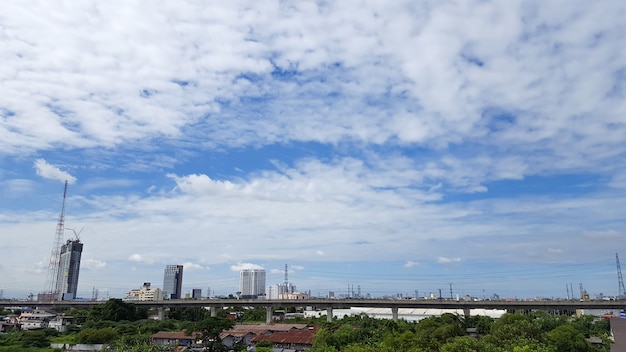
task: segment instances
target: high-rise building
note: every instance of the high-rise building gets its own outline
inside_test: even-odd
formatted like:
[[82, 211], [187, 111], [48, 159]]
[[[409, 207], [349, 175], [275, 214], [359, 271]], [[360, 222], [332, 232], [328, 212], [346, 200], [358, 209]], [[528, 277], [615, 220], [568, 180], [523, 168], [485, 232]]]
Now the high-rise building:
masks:
[[202, 297], [202, 290], [200, 289], [192, 289], [192, 298], [195, 299], [201, 299]]
[[83, 248], [83, 244], [77, 239], [75, 240], [68, 240], [65, 244], [61, 246], [60, 252], [58, 272], [57, 271], [56, 291], [61, 296], [58, 298], [65, 300], [70, 300], [76, 298], [80, 266], [81, 256]]
[[166, 299], [182, 299], [182, 289], [183, 269], [183, 265], [167, 265], [165, 269], [164, 276], [163, 290], [165, 295]]
[[264, 269], [245, 269], [240, 272], [240, 297], [246, 299], [253, 299], [261, 297], [265, 298], [265, 289], [266, 273]]

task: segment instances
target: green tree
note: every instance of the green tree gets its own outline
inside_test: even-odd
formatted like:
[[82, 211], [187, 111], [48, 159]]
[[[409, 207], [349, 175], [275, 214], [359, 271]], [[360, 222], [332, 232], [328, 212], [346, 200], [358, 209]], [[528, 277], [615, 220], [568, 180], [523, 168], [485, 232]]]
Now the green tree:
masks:
[[483, 337], [483, 340], [497, 346], [503, 347], [510, 350], [515, 346], [521, 346], [525, 345], [534, 346], [542, 346], [545, 339], [545, 335], [540, 324], [539, 324], [529, 316], [518, 314], [505, 314], [492, 324], [489, 334]]
[[42, 331], [29, 331], [24, 334], [21, 338], [20, 343], [22, 347], [32, 347], [36, 348], [49, 347], [50, 345], [50, 338]]
[[106, 303], [93, 307], [88, 314], [88, 320], [95, 321], [99, 321], [108, 320], [117, 322], [125, 320], [130, 321], [134, 321], [147, 318], [147, 309], [137, 309], [134, 304], [125, 302], [120, 299], [109, 299]]
[[234, 326], [233, 321], [219, 317], [209, 317], [193, 325], [193, 331], [200, 332], [202, 341], [205, 348], [208, 352], [219, 351], [225, 351], [228, 349], [223, 344], [219, 336], [222, 331], [230, 329]]
[[266, 309], [261, 307], [262, 308], [258, 308], [246, 309], [243, 312], [243, 320], [249, 322], [265, 322], [267, 312]]
[[210, 317], [210, 313], [207, 309], [200, 307], [187, 307], [185, 308], [171, 308], [168, 314], [168, 318], [177, 320], [184, 321], [198, 322]]
[[589, 343], [585, 339], [585, 335], [572, 325], [567, 325], [562, 325], [549, 332], [547, 335], [550, 345], [556, 347], [557, 351], [580, 352], [588, 351], [590, 347]]
[[110, 328], [96, 329], [92, 329], [90, 328], [84, 329], [78, 333], [78, 342], [86, 344], [103, 344], [113, 342], [119, 335], [116, 329], [109, 327]]
[[443, 352], [498, 352], [503, 351], [495, 346], [486, 342], [480, 341], [472, 337], [466, 336], [461, 336], [454, 339], [442, 345], [440, 351]]

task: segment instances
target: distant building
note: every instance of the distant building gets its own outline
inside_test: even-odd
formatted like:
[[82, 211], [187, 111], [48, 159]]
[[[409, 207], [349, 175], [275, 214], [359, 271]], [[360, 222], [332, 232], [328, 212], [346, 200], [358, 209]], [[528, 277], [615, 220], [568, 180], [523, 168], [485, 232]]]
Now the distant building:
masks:
[[67, 240], [66, 244], [61, 245], [59, 265], [56, 284], [57, 284], [56, 291], [59, 292], [60, 298], [64, 300], [70, 300], [76, 298], [80, 266], [81, 256], [83, 248], [83, 244], [78, 240]]
[[255, 299], [260, 297], [265, 298], [265, 291], [266, 273], [264, 269], [245, 269], [240, 272], [240, 297], [244, 299]]
[[134, 289], [127, 293], [125, 300], [136, 301], [163, 301], [164, 294], [162, 290], [158, 288], [151, 288], [151, 283], [147, 282], [143, 284], [142, 288], [138, 289]]
[[202, 290], [200, 289], [193, 289], [192, 292], [192, 299], [201, 299], [202, 294]]
[[270, 286], [268, 289], [268, 299], [282, 299], [285, 294], [298, 292], [296, 290], [296, 286], [292, 284], [287, 282], [287, 283], [278, 284]]
[[310, 296], [306, 293], [298, 292], [288, 292], [281, 294], [278, 299], [287, 300], [299, 300], [308, 299], [309, 297]]
[[165, 294], [166, 299], [181, 299], [182, 297], [183, 265], [167, 265], [165, 269], [164, 276], [163, 290]]

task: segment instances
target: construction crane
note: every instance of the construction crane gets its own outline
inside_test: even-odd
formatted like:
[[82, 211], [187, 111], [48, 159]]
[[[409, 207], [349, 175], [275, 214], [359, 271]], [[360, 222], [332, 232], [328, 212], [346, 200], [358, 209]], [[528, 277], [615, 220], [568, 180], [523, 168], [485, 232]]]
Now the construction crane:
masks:
[[64, 214], [65, 208], [65, 203], [67, 192], [68, 181], [66, 179], [64, 186], [62, 205], [56, 228], [56, 234], [50, 256], [48, 271], [44, 293], [41, 299], [47, 301], [54, 301], [59, 299], [59, 293], [57, 285], [58, 275], [60, 260], [60, 251], [63, 243], [64, 231], [65, 231], [64, 222], [65, 218]]
[[621, 298], [626, 297], [626, 290], [624, 286], [624, 283], [622, 275], [618, 253], [616, 253], [616, 263], [618, 279], [618, 298]]

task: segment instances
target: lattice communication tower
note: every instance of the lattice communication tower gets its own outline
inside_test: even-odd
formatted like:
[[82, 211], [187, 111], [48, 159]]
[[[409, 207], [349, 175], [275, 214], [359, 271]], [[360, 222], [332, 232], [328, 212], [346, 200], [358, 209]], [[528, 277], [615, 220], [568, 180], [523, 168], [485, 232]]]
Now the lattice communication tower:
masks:
[[626, 295], [626, 291], [622, 275], [618, 253], [616, 253], [616, 261], [618, 280], [618, 296], [621, 297], [625, 297]]
[[44, 300], [53, 301], [59, 299], [60, 292], [57, 284], [60, 261], [60, 251], [63, 244], [64, 230], [65, 232], [64, 223], [64, 213], [68, 182], [65, 181], [61, 211], [58, 219], [55, 238], [51, 252], [45, 289], [42, 298]]

